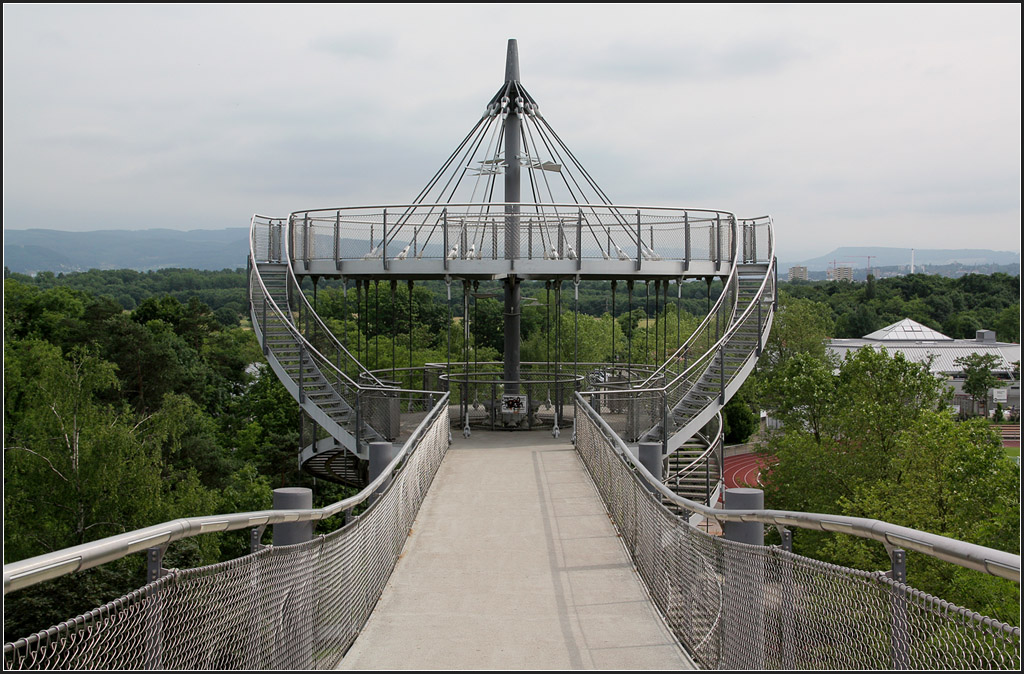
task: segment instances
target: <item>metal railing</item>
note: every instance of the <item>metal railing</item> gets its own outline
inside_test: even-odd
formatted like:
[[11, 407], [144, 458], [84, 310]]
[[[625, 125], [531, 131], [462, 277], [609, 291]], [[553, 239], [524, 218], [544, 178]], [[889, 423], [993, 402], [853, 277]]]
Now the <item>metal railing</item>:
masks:
[[[448, 406], [446, 398], [429, 413], [381, 475], [357, 495], [321, 509], [261, 511], [176, 520], [4, 566], [4, 593], [193, 536], [284, 523], [321, 520], [340, 515], [347, 517], [343, 528], [298, 545], [265, 547], [245, 557], [202, 568], [173, 570], [138, 590], [83, 615], [4, 646], [4, 669], [330, 669], [336, 667], [368, 618], [390, 576], [425, 494], [446, 452], [449, 438]], [[360, 516], [349, 516], [355, 506], [373, 501]], [[374, 494], [387, 484], [386, 490], [374, 500]]]
[[[384, 398], [416, 398], [436, 401], [439, 391], [400, 390], [386, 385], [362, 365], [333, 335], [310, 305], [288, 263], [287, 230], [280, 220], [257, 215], [253, 217], [250, 238], [250, 309], [254, 331], [273, 370], [312, 421], [324, 428], [346, 449], [358, 455], [365, 455], [367, 442], [380, 439], [397, 440], [398, 436], [382, 428], [376, 428], [373, 422], [384, 414], [377, 405], [367, 410], [365, 401], [381, 402], [388, 411], [394, 406]], [[302, 459], [308, 461], [314, 459], [320, 446], [314, 443], [303, 450]], [[333, 359], [323, 354], [318, 346], [328, 348], [334, 355]], [[273, 276], [275, 291], [268, 290], [267, 281]], [[345, 369], [353, 369], [359, 380], [349, 376]], [[261, 268], [261, 262], [276, 266]], [[287, 262], [276, 262], [283, 257]]]
[[[646, 262], [703, 260], [725, 265], [734, 246], [736, 222], [732, 213], [714, 210], [596, 204], [555, 204], [498, 202], [369, 206], [297, 211], [288, 216], [291, 260], [307, 269], [315, 261], [334, 261], [340, 272], [347, 260], [379, 260], [382, 270], [408, 268], [415, 260], [572, 260], [618, 260], [635, 262], [637, 270]], [[517, 249], [506, 250], [505, 229], [512, 217], [520, 231]], [[506, 213], [506, 205], [518, 209], [515, 214]]]
[[678, 639], [700, 667], [736, 669], [974, 669], [1020, 669], [1020, 628], [1003, 624], [919, 591], [884, 574], [844, 568], [796, 555], [779, 548], [747, 545], [709, 535], [669, 511], [661, 502], [723, 522], [759, 522], [782, 528], [793, 527], [839, 532], [878, 541], [890, 549], [910, 549], [949, 562], [1020, 582], [1020, 556], [870, 519], [768, 510], [716, 510], [677, 496], [639, 463], [619, 437], [581, 396], [577, 396], [577, 450], [593, 479], [653, 601]]

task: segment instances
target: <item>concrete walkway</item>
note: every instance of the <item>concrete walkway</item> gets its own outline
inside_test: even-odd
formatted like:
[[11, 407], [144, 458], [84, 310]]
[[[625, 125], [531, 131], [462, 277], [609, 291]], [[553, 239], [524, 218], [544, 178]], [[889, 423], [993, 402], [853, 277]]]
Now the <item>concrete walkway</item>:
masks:
[[676, 644], [648, 598], [589, 477], [564, 433], [558, 442], [545, 432], [474, 432], [469, 441], [457, 434], [422, 506], [400, 561], [364, 630], [342, 662], [340, 669], [665, 669], [694, 667]]

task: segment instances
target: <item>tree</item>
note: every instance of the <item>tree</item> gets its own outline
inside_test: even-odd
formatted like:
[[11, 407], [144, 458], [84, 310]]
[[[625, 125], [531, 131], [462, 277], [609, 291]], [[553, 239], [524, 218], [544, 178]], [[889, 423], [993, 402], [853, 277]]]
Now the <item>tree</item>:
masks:
[[[839, 503], [841, 514], [882, 520], [1017, 554], [1020, 549], [1020, 498], [1018, 473], [991, 429], [984, 422], [955, 423], [947, 413], [925, 412], [897, 437], [891, 458], [889, 478], [862, 485]], [[1015, 625], [1019, 617], [1019, 585], [921, 555], [915, 555], [908, 561], [908, 580], [919, 589], [940, 595], [945, 599]], [[886, 551], [880, 545], [849, 536], [836, 536], [825, 545], [831, 557], [862, 568], [886, 568], [889, 563]]]
[[962, 368], [964, 378], [963, 387], [964, 392], [971, 396], [976, 412], [979, 401], [984, 405], [987, 401], [987, 394], [990, 389], [1004, 387], [1005, 383], [999, 380], [992, 372], [999, 364], [999, 359], [993, 354], [972, 353], [972, 354], [955, 359], [954, 363]]

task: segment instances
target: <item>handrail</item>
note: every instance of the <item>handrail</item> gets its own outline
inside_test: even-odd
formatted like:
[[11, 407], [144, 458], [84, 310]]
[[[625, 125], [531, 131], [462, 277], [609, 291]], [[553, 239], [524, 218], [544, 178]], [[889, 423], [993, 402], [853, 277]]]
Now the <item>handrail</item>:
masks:
[[[722, 306], [728, 295], [728, 289], [738, 274], [739, 263], [738, 258], [736, 228], [736, 219], [732, 220], [732, 243], [731, 266], [729, 274], [723, 282], [723, 288], [715, 304], [698, 326], [682, 345], [677, 348], [656, 371], [640, 384], [640, 388], [648, 385], [663, 370], [667, 372], [669, 364], [677, 359], [681, 354], [686, 352], [699, 338], [704, 330], [709, 328], [712, 317], [716, 316], [722, 310]], [[699, 362], [699, 357], [695, 363]]]
[[402, 448], [377, 478], [355, 495], [319, 509], [270, 510], [186, 518], [181, 518], [4, 565], [3, 570], [3, 594], [72, 573], [104, 564], [147, 549], [207, 533], [230, 531], [276, 524], [324, 520], [351, 509], [367, 500], [392, 477], [392, 473], [411, 453], [429, 425], [446, 410], [449, 393], [445, 393], [426, 415], [404, 444]]
[[612, 444], [619, 458], [634, 469], [637, 479], [643, 479], [662, 496], [678, 506], [720, 522], [756, 522], [781, 527], [791, 526], [806, 529], [843, 533], [880, 542], [888, 548], [897, 547], [912, 550], [948, 562], [1020, 583], [1020, 556], [974, 544], [873, 519], [836, 515], [774, 510], [721, 510], [708, 507], [675, 494], [648, 471], [630, 451], [622, 440], [580, 394], [576, 393], [577, 409], [582, 409]]
[[[294, 218], [288, 218], [289, 235], [282, 244], [285, 250], [284, 257], [287, 262], [287, 270], [289, 282], [293, 282], [303, 304], [308, 312], [314, 319], [317, 325], [336, 347], [347, 356], [350, 361], [355, 363], [361, 371], [360, 375], [367, 374], [378, 386], [386, 386], [376, 377], [356, 358], [351, 354], [345, 346], [340, 343], [329, 328], [323, 323], [322, 319], [310, 304], [302, 290], [295, 274], [290, 248], [291, 236], [290, 231], [294, 224]], [[360, 385], [339, 369], [335, 368], [350, 383], [358, 388]]]
[[722, 420], [721, 411], [712, 419], [718, 421], [718, 426], [716, 432], [710, 435], [714, 436], [713, 440], [699, 432], [694, 436], [700, 438], [703, 442], [707, 443], [707, 448], [697, 457], [693, 459], [690, 463], [670, 474], [665, 474], [663, 479], [666, 484], [673, 478], [684, 478], [695, 472], [708, 461], [715, 451], [720, 449], [724, 435], [724, 425]]
[[[694, 364], [688, 368], [658, 390], [667, 389], [691, 372], [702, 360], [706, 356], [717, 352], [734, 334], [738, 330], [753, 311], [756, 302], [752, 301], [737, 320], [731, 321], [719, 340], [703, 354], [695, 360]], [[774, 253], [774, 238], [771, 234], [772, 230], [770, 216], [769, 218], [769, 240], [768, 269], [755, 296], [755, 300], [760, 300], [771, 277], [773, 270], [777, 264]], [[684, 346], [688, 345], [693, 337], [697, 335], [701, 329], [715, 313], [715, 309], [713, 309], [694, 333]], [[680, 347], [663, 366], [664, 367], [682, 351], [683, 347]], [[720, 301], [725, 295], [725, 288], [719, 299]], [[738, 273], [738, 263], [736, 267]]]

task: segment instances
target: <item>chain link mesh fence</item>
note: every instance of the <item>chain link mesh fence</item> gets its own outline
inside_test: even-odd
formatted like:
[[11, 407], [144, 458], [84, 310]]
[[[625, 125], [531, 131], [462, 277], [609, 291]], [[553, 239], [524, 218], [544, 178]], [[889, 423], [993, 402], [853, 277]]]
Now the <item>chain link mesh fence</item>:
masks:
[[449, 423], [447, 406], [442, 406], [386, 492], [361, 515], [332, 533], [298, 545], [268, 547], [241, 558], [201, 568], [173, 570], [156, 581], [91, 612], [4, 646], [4, 669], [334, 669], [364, 625], [390, 577], [419, 508], [448, 447]]
[[886, 576], [832, 565], [769, 547], [745, 545], [709, 535], [667, 511], [616, 452], [613, 443], [589, 415], [581, 410], [577, 418], [577, 450], [593, 479], [654, 602], [679, 640], [700, 667], [739, 669], [1020, 669], [1020, 628], [1007, 625], [926, 594]]

